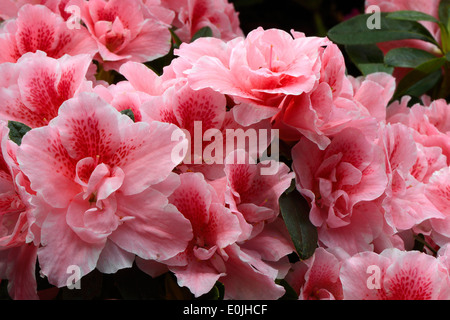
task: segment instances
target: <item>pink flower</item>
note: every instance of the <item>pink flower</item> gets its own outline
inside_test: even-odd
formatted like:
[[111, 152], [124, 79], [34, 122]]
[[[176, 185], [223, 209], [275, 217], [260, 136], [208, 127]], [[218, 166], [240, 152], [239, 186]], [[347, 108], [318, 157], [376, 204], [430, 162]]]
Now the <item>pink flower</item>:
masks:
[[[433, 154], [431, 148], [427, 148], [415, 142], [413, 136], [415, 131], [400, 123], [395, 124], [388, 124], [383, 127], [381, 139], [386, 153], [387, 161], [387, 169], [389, 180], [386, 190], [386, 197], [383, 201], [383, 207], [386, 209], [385, 218], [389, 225], [396, 229], [403, 230], [409, 229], [431, 218], [441, 218], [442, 214], [438, 211], [430, 200], [426, 197], [424, 192], [428, 178], [424, 182], [425, 172], [430, 169], [434, 170], [441, 167], [439, 164], [446, 166], [446, 162], [445, 157], [441, 158], [434, 163], [440, 166], [433, 166]], [[442, 156], [441, 152], [436, 154]]]
[[379, 254], [368, 252], [359, 253], [343, 262], [341, 268], [340, 277], [343, 287], [344, 299], [349, 300], [427, 300], [448, 299], [450, 294], [450, 288], [446, 280], [448, 277], [448, 272], [435, 257], [416, 251], [403, 251], [396, 249], [388, 249]]
[[237, 37], [245, 36], [239, 26], [238, 13], [234, 10], [234, 5], [226, 0], [215, 1], [199, 0], [184, 0], [180, 1], [168, 0], [162, 0], [161, 5], [175, 11], [176, 17], [172, 25], [176, 28], [175, 32], [181, 41], [188, 43], [199, 29], [206, 27], [212, 28], [213, 36], [227, 41]]
[[448, 239], [450, 238], [450, 169], [448, 166], [438, 171], [434, 172], [425, 188], [425, 196], [433, 203], [436, 208], [441, 214], [441, 216], [431, 217], [431, 225], [434, 231]]
[[230, 272], [225, 265], [227, 258], [223, 253], [223, 249], [236, 242], [241, 232], [237, 217], [221, 203], [215, 191], [204, 179], [200, 173], [186, 173], [180, 175], [181, 183], [168, 199], [191, 223], [194, 235], [185, 251], [179, 254], [175, 258], [165, 262], [169, 265], [169, 269], [176, 274], [179, 286], [187, 286], [193, 294], [197, 297], [210, 291], [218, 279]]
[[342, 300], [343, 296], [342, 285], [339, 278], [340, 264], [342, 263], [331, 253], [320, 247], [315, 250], [315, 251], [313, 256], [306, 260], [295, 263], [286, 278], [286, 280], [296, 292], [299, 296], [299, 300]]
[[382, 149], [373, 142], [367, 139], [360, 130], [353, 128], [346, 128], [335, 136], [327, 148], [322, 151], [312, 142], [303, 137], [292, 149], [293, 167], [296, 177], [297, 188], [311, 203], [310, 219], [314, 225], [321, 226], [325, 224], [331, 228], [341, 227], [351, 223], [353, 207], [360, 202], [374, 200], [382, 195], [386, 187], [387, 179], [383, 153]]
[[280, 137], [287, 141], [298, 141], [303, 135], [317, 144], [323, 150], [330, 142], [332, 137], [347, 127], [352, 127], [364, 130], [366, 135], [376, 139], [377, 133], [377, 123], [384, 120], [386, 116], [386, 108], [395, 88], [395, 78], [385, 73], [376, 73], [363, 77], [354, 78], [350, 76], [345, 77], [345, 67], [343, 55], [335, 45], [329, 45], [325, 50], [322, 57], [322, 65], [320, 84], [310, 92], [297, 96], [285, 100], [283, 107], [274, 120], [274, 127], [280, 129]]
[[79, 266], [82, 277], [98, 266], [105, 272], [114, 272], [118, 269], [132, 264], [135, 254], [143, 259], [166, 260], [184, 250], [192, 235], [189, 223], [173, 206], [168, 205], [167, 197], [179, 184], [170, 173], [180, 159], [173, 158], [171, 152], [176, 143], [171, 141], [171, 136], [177, 128], [172, 125], [155, 122], [149, 123], [133, 123], [129, 116], [123, 115], [93, 93], [83, 93], [67, 101], [60, 108], [59, 115], [46, 126], [32, 130], [24, 136], [17, 157], [21, 169], [30, 180], [31, 187], [50, 209], [37, 215], [36, 219], [41, 221], [41, 246], [38, 251], [39, 262], [43, 273], [55, 286], [65, 286], [67, 278], [66, 268], [71, 265]]
[[17, 145], [8, 139], [9, 131], [4, 122], [0, 122], [1, 151], [0, 154], [0, 278], [8, 279], [8, 294], [14, 299], [37, 299], [35, 272], [37, 247], [32, 242], [35, 237], [39, 237], [35, 228], [31, 229], [33, 223], [33, 219], [31, 215], [32, 209], [30, 202], [32, 196], [29, 192], [26, 179], [20, 171], [15, 160], [15, 156]]
[[0, 35], [0, 45], [3, 48], [0, 53], [0, 63], [7, 62], [16, 62], [23, 55], [28, 52], [45, 51], [48, 57], [59, 58], [66, 54], [73, 56], [79, 54], [88, 54], [92, 56], [98, 51], [94, 41], [84, 27], [70, 29], [64, 19], [60, 16], [54, 13], [47, 7], [40, 5], [32, 5], [26, 4], [19, 10], [17, 19], [7, 20], [2, 26], [2, 31]]
[[77, 55], [73, 57], [66, 55], [58, 59], [48, 57], [42, 50], [35, 53], [27, 53], [20, 58], [17, 63], [5, 63], [0, 65], [0, 71], [3, 76], [0, 86], [0, 119], [17, 121], [25, 124], [33, 128], [47, 125], [58, 113], [59, 108], [63, 102], [83, 91], [90, 90], [90, 84], [85, 80], [86, 73], [91, 63], [91, 56], [84, 54]]
[[[221, 43], [216, 39], [197, 42], [190, 44], [182, 44], [176, 54], [192, 63], [193, 67], [187, 71], [189, 84], [194, 90], [209, 88], [232, 97], [237, 105], [233, 107], [233, 112], [238, 123], [245, 126], [270, 118], [277, 114], [281, 103], [286, 95], [298, 95], [310, 91], [317, 85], [320, 69], [320, 57], [321, 47], [330, 43], [327, 39], [309, 37], [293, 32], [293, 35], [277, 29], [264, 30], [259, 28], [249, 33], [246, 38], [237, 38], [230, 41]], [[211, 51], [202, 55], [196, 55], [197, 51]], [[202, 49], [195, 49], [201, 45]]]
[[[260, 163], [239, 162], [240, 159], [247, 159], [248, 154], [241, 149], [238, 149], [228, 155], [225, 161], [226, 186], [225, 199], [231, 210], [236, 214], [243, 225], [241, 229], [245, 230], [250, 229], [253, 237], [261, 231], [267, 223], [275, 220], [279, 214], [279, 208], [278, 201], [281, 194], [289, 188], [294, 175], [284, 163], [275, 163], [276, 171], [266, 175], [262, 171], [266, 164]], [[247, 240], [250, 236], [243, 232], [243, 240]]]
[[84, 1], [80, 0], [72, 3], [79, 5], [81, 9], [81, 17], [92, 36], [97, 42], [99, 55], [98, 59], [102, 62], [105, 69], [119, 69], [120, 65], [127, 61], [145, 62], [150, 61], [168, 54], [171, 44], [171, 36], [169, 30], [169, 26], [158, 19], [144, 5], [141, 0], [124, 1], [116, 0], [107, 1], [103, 0]]

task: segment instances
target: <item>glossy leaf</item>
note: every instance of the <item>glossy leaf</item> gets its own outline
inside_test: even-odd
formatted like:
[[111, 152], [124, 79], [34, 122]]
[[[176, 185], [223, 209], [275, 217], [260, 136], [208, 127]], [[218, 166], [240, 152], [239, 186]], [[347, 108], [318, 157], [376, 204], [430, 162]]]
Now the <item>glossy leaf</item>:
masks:
[[24, 124], [16, 121], [8, 121], [8, 127], [10, 131], [9, 134], [9, 138], [18, 145], [20, 145], [23, 137], [27, 132], [31, 130], [31, 128]]
[[283, 193], [280, 197], [279, 201], [281, 213], [297, 253], [301, 259], [306, 259], [312, 256], [317, 246], [318, 237], [317, 228], [309, 221], [309, 213], [310, 209], [307, 202], [297, 190], [294, 190], [288, 193]]
[[363, 75], [367, 75], [371, 73], [380, 72], [385, 72], [390, 74], [393, 72], [393, 68], [385, 64], [384, 60], [384, 56], [381, 50], [374, 44], [370, 44], [366, 45], [351, 45], [345, 46], [346, 51], [348, 55], [352, 61], [357, 67]]
[[387, 65], [395, 67], [411, 68], [415, 68], [428, 61], [436, 58], [436, 56], [426, 51], [414, 48], [401, 47], [403, 48], [396, 48], [389, 51], [386, 55], [384, 60]]
[[401, 11], [396, 11], [389, 13], [388, 13], [386, 17], [390, 19], [394, 19], [410, 21], [429, 21], [437, 23], [439, 23], [439, 20], [438, 20], [434, 17], [425, 13], [417, 11], [403, 10]]
[[371, 44], [395, 40], [408, 39], [414, 39], [423, 40], [438, 45], [436, 41], [427, 29], [421, 24], [415, 21], [400, 20], [387, 18], [387, 13], [373, 13], [380, 15], [380, 28], [369, 29], [368, 22], [372, 15], [372, 14], [359, 15], [341, 23], [329, 30], [328, 37], [333, 41], [339, 44], [350, 45], [358, 45]]

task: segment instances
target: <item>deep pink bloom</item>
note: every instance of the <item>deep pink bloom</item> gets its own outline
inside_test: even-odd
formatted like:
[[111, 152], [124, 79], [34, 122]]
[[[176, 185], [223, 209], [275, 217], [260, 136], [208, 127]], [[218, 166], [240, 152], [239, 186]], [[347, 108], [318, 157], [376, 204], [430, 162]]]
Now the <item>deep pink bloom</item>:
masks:
[[23, 55], [28, 52], [44, 51], [50, 57], [55, 58], [59, 58], [66, 54], [73, 56], [79, 54], [88, 54], [92, 56], [98, 51], [95, 42], [84, 27], [70, 29], [63, 18], [46, 7], [41, 5], [32, 5], [26, 4], [19, 10], [17, 19], [7, 20], [2, 26], [0, 36], [0, 45], [2, 49], [0, 52], [0, 63], [7, 62], [16, 62]]
[[66, 55], [58, 59], [48, 57], [42, 50], [35, 53], [28, 53], [21, 57], [17, 63], [5, 63], [0, 65], [0, 72], [2, 76], [0, 83], [0, 119], [6, 121], [11, 120], [23, 123], [33, 128], [46, 125], [58, 115], [59, 108], [63, 102], [83, 91], [90, 90], [90, 85], [85, 77], [91, 62], [91, 56], [84, 54], [77, 55], [73, 57]]
[[[78, 265], [82, 277], [99, 265], [110, 272], [117, 270], [116, 261], [122, 267], [131, 265], [135, 255], [145, 259], [164, 260], [172, 257], [185, 249], [187, 242], [192, 236], [189, 223], [173, 206], [168, 205], [167, 195], [179, 184], [170, 176], [172, 169], [182, 160], [173, 158], [171, 152], [176, 142], [171, 142], [171, 136], [177, 128], [173, 125], [156, 122], [149, 123], [133, 123], [129, 117], [120, 113], [95, 94], [84, 93], [67, 101], [61, 106], [59, 115], [46, 126], [32, 130], [25, 135], [17, 155], [21, 170], [29, 177], [32, 189], [52, 208], [37, 215], [42, 231], [38, 256], [42, 271], [55, 286], [66, 286], [68, 265]], [[120, 263], [119, 256], [129, 259]]]

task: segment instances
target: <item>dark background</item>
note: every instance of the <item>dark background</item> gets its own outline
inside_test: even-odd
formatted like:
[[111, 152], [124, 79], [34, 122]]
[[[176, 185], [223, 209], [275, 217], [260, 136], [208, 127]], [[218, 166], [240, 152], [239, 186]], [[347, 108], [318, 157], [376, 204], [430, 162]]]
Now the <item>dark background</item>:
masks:
[[325, 31], [342, 21], [350, 15], [364, 12], [364, 0], [350, 0], [346, 1], [342, 0], [228, 0], [234, 4], [235, 8], [239, 13], [239, 17], [241, 22], [241, 27], [246, 34], [261, 25], [264, 29], [271, 28], [278, 28], [287, 31], [293, 29], [297, 31], [303, 32], [308, 36], [324, 36]]

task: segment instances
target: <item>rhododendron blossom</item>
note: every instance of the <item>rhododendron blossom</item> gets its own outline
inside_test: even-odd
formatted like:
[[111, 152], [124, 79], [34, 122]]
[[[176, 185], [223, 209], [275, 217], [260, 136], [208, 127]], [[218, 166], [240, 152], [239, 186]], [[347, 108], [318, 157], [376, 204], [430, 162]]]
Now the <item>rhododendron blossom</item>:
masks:
[[[65, 286], [67, 266], [75, 264], [79, 265], [83, 276], [95, 268], [100, 258], [109, 260], [115, 258], [100, 254], [106, 245], [118, 246], [121, 250], [135, 254], [145, 259], [167, 259], [182, 251], [191, 234], [188, 222], [173, 206], [168, 206], [168, 200], [164, 194], [152, 186], [164, 181], [177, 163], [173, 163], [169, 150], [172, 146], [161, 138], [171, 134], [176, 128], [172, 125], [160, 123], [135, 123], [95, 95], [85, 93], [64, 103], [58, 116], [48, 126], [30, 131], [23, 140], [18, 152], [18, 161], [23, 171], [31, 179], [31, 187], [52, 208], [42, 220], [42, 247], [37, 250], [43, 273], [57, 286]], [[161, 141], [158, 149], [155, 143], [155, 136]], [[174, 188], [176, 184], [171, 183], [163, 188]], [[178, 240], [168, 242], [172, 236]], [[155, 152], [160, 154], [155, 158]]]
[[7, 20], [2, 28], [0, 36], [0, 43], [3, 48], [0, 53], [0, 63], [7, 62], [16, 62], [23, 55], [28, 52], [44, 51], [50, 57], [55, 58], [59, 58], [66, 54], [72, 55], [83, 54], [94, 55], [98, 50], [94, 41], [85, 28], [73, 29], [68, 28], [66, 21], [46, 7], [41, 5], [32, 5], [26, 4], [19, 11], [16, 19]]

